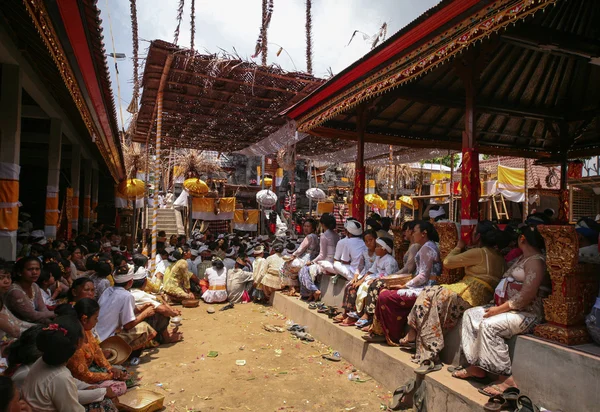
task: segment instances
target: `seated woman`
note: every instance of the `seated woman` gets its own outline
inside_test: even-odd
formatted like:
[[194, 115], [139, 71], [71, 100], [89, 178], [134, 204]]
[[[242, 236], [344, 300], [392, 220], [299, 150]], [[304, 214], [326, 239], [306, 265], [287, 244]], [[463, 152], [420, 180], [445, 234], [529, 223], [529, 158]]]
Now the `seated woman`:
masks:
[[108, 277], [113, 273], [113, 265], [108, 259], [97, 255], [92, 255], [86, 261], [86, 267], [92, 272], [88, 279], [93, 281], [95, 289], [95, 297], [97, 301], [106, 289], [112, 285]]
[[39, 287], [43, 297], [44, 302], [49, 310], [53, 310], [56, 308], [58, 296], [60, 295], [61, 289], [58, 287], [56, 287], [56, 282], [51, 272], [45, 268], [40, 272], [40, 276], [36, 282]]
[[482, 221], [477, 226], [472, 236], [472, 243], [474, 247], [463, 252], [465, 245], [461, 239], [444, 260], [444, 267], [450, 269], [464, 268], [465, 272], [463, 279], [456, 283], [448, 285], [439, 285], [426, 288], [419, 295], [408, 317], [409, 331], [401, 343], [408, 346], [416, 342], [416, 353], [413, 360], [415, 363], [431, 365], [438, 363], [438, 355], [444, 347], [444, 334], [455, 326], [459, 321], [465, 310], [472, 307], [483, 305], [491, 301], [494, 290], [506, 269], [504, 259], [500, 252], [509, 243], [506, 237], [491, 221]]
[[94, 284], [92, 280], [86, 277], [81, 277], [74, 280], [69, 291], [67, 295], [67, 300], [74, 305], [77, 302], [81, 299], [86, 298], [95, 299], [95, 288]]
[[[304, 264], [313, 260], [319, 255], [320, 248], [318, 235], [315, 234], [317, 227], [317, 223], [314, 219], [310, 218], [303, 223], [303, 232], [305, 237], [301, 244], [292, 254], [292, 260], [297, 258], [301, 260]], [[285, 288], [289, 287], [289, 294], [293, 296], [296, 292], [296, 290], [299, 286], [299, 282], [298, 279], [293, 279], [288, 276], [285, 276], [281, 279], [285, 290]]]
[[16, 262], [13, 273], [13, 283], [8, 289], [4, 297], [7, 308], [19, 319], [33, 323], [48, 324], [55, 316], [54, 312], [47, 309], [39, 286], [35, 283], [39, 277], [41, 270], [41, 264], [38, 258], [34, 257], [25, 257]]
[[534, 225], [523, 225], [519, 230], [518, 245], [524, 253], [507, 271], [495, 290], [494, 300], [495, 304], [471, 308], [464, 313], [462, 322], [461, 339], [461, 349], [468, 364], [466, 368], [453, 372], [453, 376], [460, 379], [483, 378], [489, 373], [502, 376], [496, 383], [485, 388], [484, 392], [490, 396], [501, 394], [507, 387], [515, 386], [511, 374], [511, 363], [508, 346], [505, 340], [519, 334], [530, 333], [543, 319], [543, 307], [542, 300], [550, 290], [542, 284], [547, 280], [545, 258], [541, 251], [544, 247], [544, 241]]
[[[333, 319], [333, 323], [340, 323], [344, 326], [350, 326], [355, 323], [354, 320], [358, 319], [357, 310], [357, 290], [369, 280], [364, 277], [374, 264], [377, 257], [375, 252], [376, 246], [377, 235], [374, 230], [370, 229], [363, 234], [363, 238], [366, 248], [363, 254], [363, 258], [364, 266], [361, 271], [356, 273], [353, 279], [347, 283], [344, 290], [343, 305], [344, 312], [340, 314]], [[358, 304], [362, 305], [362, 302]]]
[[435, 242], [439, 241], [438, 233], [430, 222], [418, 221], [415, 225], [413, 233], [413, 241], [421, 246], [415, 257], [416, 269], [414, 277], [401, 288], [396, 290], [381, 290], [384, 286], [383, 281], [376, 281], [372, 290], [375, 294], [369, 296], [371, 300], [370, 305], [374, 300], [376, 308], [372, 310], [376, 317], [369, 334], [363, 338], [370, 342], [378, 342], [387, 340], [391, 344], [398, 342], [404, 331], [407, 317], [418, 296], [425, 287], [435, 284], [437, 277], [441, 274], [442, 268], [439, 250]]
[[324, 213], [320, 219], [321, 227], [326, 230], [320, 236], [319, 254], [311, 261], [307, 262], [307, 266], [301, 269], [299, 273], [300, 289], [301, 296], [310, 300], [319, 300], [321, 293], [315, 283], [318, 276], [322, 273], [329, 272], [333, 274], [333, 266], [336, 247], [339, 241], [339, 235], [334, 231], [337, 225], [336, 219], [332, 214]]
[[2, 296], [7, 292], [12, 283], [9, 265], [5, 262], [0, 262], [0, 342], [4, 340], [10, 340], [18, 338], [23, 332], [36, 324], [24, 321], [22, 321], [14, 316], [4, 303]]
[[170, 268], [170, 273], [165, 278], [165, 282], [163, 285], [163, 290], [167, 296], [170, 302], [178, 304], [187, 299], [194, 299], [195, 297], [190, 288], [190, 280], [194, 274], [188, 271], [187, 261], [180, 259]]
[[[8, 368], [5, 372], [5, 376], [10, 376], [17, 389], [21, 389], [33, 365], [42, 355], [36, 344], [37, 338], [44, 326], [40, 325], [36, 325], [23, 333], [20, 338], [11, 344], [7, 351]], [[106, 412], [111, 411], [118, 411], [109, 398], [115, 397], [110, 388], [96, 388], [92, 385], [87, 384], [76, 379], [74, 379], [78, 389], [77, 393], [79, 403], [83, 405], [86, 411], [90, 411], [97, 412], [98, 410]]]
[[70, 370], [73, 377], [83, 382], [88, 384], [111, 389], [116, 396], [123, 395], [127, 389], [125, 382], [127, 378], [127, 373], [112, 367], [105, 357], [96, 338], [92, 332], [97, 323], [100, 309], [98, 304], [95, 300], [86, 298], [79, 301], [74, 307], [75, 315], [79, 320], [84, 331], [82, 341], [73, 355], [68, 361], [66, 366]]
[[33, 363], [23, 385], [22, 392], [23, 399], [35, 410], [46, 411], [79, 411], [84, 412], [85, 408], [79, 402], [76, 382], [71, 373], [66, 367], [66, 363], [75, 352], [83, 336], [82, 327], [74, 317], [67, 316], [60, 318], [58, 323], [54, 323], [40, 331], [37, 338], [37, 347], [42, 353], [42, 357]]
[[202, 299], [207, 303], [219, 303], [227, 301], [227, 271], [222, 260], [218, 256], [212, 259], [212, 267], [206, 270], [205, 275], [205, 279], [208, 283], [208, 289], [202, 295]]
[[261, 280], [262, 289], [266, 299], [269, 300], [273, 297], [275, 291], [280, 290], [282, 287], [280, 276], [280, 272], [285, 262], [282, 257], [282, 253], [284, 248], [283, 243], [277, 242], [272, 245], [273, 254], [266, 258], [262, 269], [264, 273]]

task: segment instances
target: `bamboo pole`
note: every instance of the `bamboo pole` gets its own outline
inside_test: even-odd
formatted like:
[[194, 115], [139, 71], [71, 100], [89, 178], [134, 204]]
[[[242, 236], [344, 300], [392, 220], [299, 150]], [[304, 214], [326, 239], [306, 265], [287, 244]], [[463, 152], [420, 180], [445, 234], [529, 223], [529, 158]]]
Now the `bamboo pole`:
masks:
[[[157, 124], [154, 165], [155, 181], [160, 174], [161, 161], [160, 156], [162, 132], [162, 125], [163, 93], [170, 67], [174, 56], [170, 53], [167, 57], [159, 85], [157, 96], [157, 114], [156, 116]], [[153, 199], [152, 239], [151, 266], [151, 270], [153, 270], [157, 251], [157, 233], [158, 197], [156, 194], [156, 187]]]

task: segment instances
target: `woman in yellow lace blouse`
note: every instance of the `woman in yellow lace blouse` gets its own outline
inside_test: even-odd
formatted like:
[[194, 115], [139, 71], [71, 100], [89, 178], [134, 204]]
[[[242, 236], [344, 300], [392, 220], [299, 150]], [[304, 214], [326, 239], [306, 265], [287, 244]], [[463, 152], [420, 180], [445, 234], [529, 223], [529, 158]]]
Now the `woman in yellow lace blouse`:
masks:
[[[75, 310], [80, 321], [85, 331], [82, 343], [67, 363], [67, 367], [71, 372], [72, 376], [77, 379], [86, 383], [111, 388], [117, 397], [126, 392], [126, 385], [124, 381], [127, 377], [126, 373], [112, 367], [104, 355], [92, 330], [97, 322], [99, 311], [99, 305], [95, 300], [86, 298], [79, 300], [75, 306]], [[98, 371], [92, 371], [91, 368], [92, 368]]]
[[413, 361], [420, 364], [427, 363], [423, 369], [429, 371], [438, 360], [438, 356], [444, 345], [444, 333], [454, 327], [467, 309], [488, 303], [493, 297], [494, 289], [502, 277], [506, 269], [504, 260], [499, 251], [509, 243], [504, 234], [491, 221], [482, 221], [477, 226], [472, 238], [472, 244], [477, 246], [463, 252], [465, 245], [461, 239], [457, 245], [448, 255], [443, 262], [444, 267], [450, 269], [464, 268], [465, 272], [463, 279], [456, 283], [447, 285], [439, 285], [426, 288], [422, 291], [408, 317], [409, 333], [399, 344], [412, 346], [413, 341], [416, 345], [416, 354]]

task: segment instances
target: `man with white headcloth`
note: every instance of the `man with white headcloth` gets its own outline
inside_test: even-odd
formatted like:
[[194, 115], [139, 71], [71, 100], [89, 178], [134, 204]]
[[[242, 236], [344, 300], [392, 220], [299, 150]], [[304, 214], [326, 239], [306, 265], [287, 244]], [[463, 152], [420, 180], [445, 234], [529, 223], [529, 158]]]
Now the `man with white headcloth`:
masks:
[[354, 219], [348, 219], [345, 224], [346, 238], [343, 245], [343, 249], [339, 260], [335, 262], [333, 266], [336, 274], [341, 276], [348, 280], [353, 279], [355, 273], [361, 270], [364, 264], [363, 257], [363, 253], [366, 249], [366, 246], [362, 238], [363, 228], [361, 223]]

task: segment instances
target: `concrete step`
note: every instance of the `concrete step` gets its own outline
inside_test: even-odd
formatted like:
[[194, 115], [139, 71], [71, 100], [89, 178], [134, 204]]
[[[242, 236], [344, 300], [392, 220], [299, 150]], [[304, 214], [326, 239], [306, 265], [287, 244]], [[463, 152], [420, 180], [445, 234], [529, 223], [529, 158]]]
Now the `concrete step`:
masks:
[[[368, 344], [361, 337], [364, 333], [353, 327], [342, 327], [335, 324], [325, 315], [308, 309], [307, 304], [295, 298], [276, 293], [274, 298], [273, 307], [295, 322], [308, 327], [309, 333], [319, 340], [330, 346], [337, 351], [357, 368], [366, 372], [388, 389], [392, 391], [403, 384], [408, 380], [416, 377], [414, 370], [419, 366], [411, 361], [410, 354], [401, 351], [396, 347], [391, 347], [384, 344]], [[477, 388], [484, 386], [453, 378], [445, 367], [440, 371], [425, 375], [427, 411], [435, 412], [441, 411], [480, 412], [487, 401], [487, 397], [477, 392]]]

